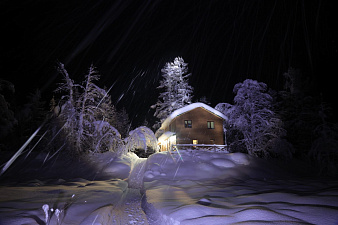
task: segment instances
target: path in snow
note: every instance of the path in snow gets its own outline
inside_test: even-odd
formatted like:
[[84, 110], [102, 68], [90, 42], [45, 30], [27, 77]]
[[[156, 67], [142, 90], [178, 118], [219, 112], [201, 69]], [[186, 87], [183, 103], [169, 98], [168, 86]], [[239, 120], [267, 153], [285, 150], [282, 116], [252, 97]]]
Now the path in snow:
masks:
[[141, 204], [141, 199], [140, 190], [138, 189], [127, 188], [121, 197], [118, 203], [114, 205], [108, 205], [100, 208], [91, 213], [84, 221], [82, 221], [81, 225], [85, 225], [89, 224], [96, 225], [115, 224], [119, 225], [136, 224], [142, 224], [146, 225], [148, 224], [146, 216], [142, 209]]
[[142, 189], [143, 187], [143, 180], [145, 169], [145, 167], [147, 159], [145, 158], [137, 158], [132, 164], [132, 166], [130, 174], [128, 180], [128, 186], [129, 188], [133, 188]]
[[141, 158], [137, 158], [132, 162], [132, 166], [130, 174], [128, 180], [128, 187], [123, 193], [119, 201], [116, 205], [108, 205], [98, 209], [89, 216], [81, 223], [82, 225], [91, 224], [95, 225], [114, 224], [122, 224], [120, 225], [129, 224], [148, 224], [147, 218], [141, 206], [142, 196], [140, 192], [143, 187], [143, 181], [144, 173], [145, 169], [146, 159]]

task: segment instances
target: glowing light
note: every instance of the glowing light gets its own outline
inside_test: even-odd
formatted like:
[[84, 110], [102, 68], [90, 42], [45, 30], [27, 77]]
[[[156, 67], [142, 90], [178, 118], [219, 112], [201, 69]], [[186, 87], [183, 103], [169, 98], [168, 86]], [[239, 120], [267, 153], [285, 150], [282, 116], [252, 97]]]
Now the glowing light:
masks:
[[172, 144], [176, 143], [176, 135], [172, 135], [174, 136], [169, 137], [169, 142]]

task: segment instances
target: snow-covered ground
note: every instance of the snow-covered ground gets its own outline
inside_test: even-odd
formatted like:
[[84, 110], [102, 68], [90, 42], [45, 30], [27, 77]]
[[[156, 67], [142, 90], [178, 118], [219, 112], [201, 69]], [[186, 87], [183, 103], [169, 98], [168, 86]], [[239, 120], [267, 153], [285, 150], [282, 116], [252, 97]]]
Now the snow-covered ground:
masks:
[[[287, 224], [338, 224], [338, 181], [304, 176], [301, 172], [307, 168], [298, 164], [270, 162], [261, 159], [253, 158], [241, 153], [227, 154], [197, 150], [187, 150], [170, 154], [166, 152], [154, 154], [148, 159], [139, 159], [133, 153], [121, 158], [114, 158], [112, 153], [96, 154], [92, 156], [86, 169], [83, 163], [66, 163], [62, 160], [57, 160], [50, 169], [49, 178], [46, 173], [41, 176], [36, 175], [37, 179], [31, 179], [33, 170], [27, 175], [28, 179], [2, 179], [0, 185], [0, 224], [45, 224], [45, 214], [41, 206], [47, 204], [53, 211], [49, 210], [50, 224], [62, 224], [195, 224]], [[56, 208], [63, 211], [57, 217], [55, 212]], [[57, 170], [61, 178], [57, 178]], [[304, 172], [309, 175], [309, 170]]]
[[144, 184], [147, 201], [144, 208], [150, 217], [153, 224], [241, 224], [338, 224], [338, 182], [325, 180], [299, 178], [300, 174], [296, 174], [295, 168], [299, 169], [300, 165], [285, 165], [290, 168], [284, 168], [262, 160], [239, 153], [231, 154], [214, 153], [192, 150], [176, 152], [173, 154], [161, 153], [153, 155], [148, 159], [144, 180]]
[[[131, 168], [145, 163], [144, 159], [140, 159], [134, 154], [129, 154], [120, 158], [115, 158], [112, 153], [108, 152], [103, 154], [94, 154], [88, 160], [68, 161], [64, 158], [52, 162], [48, 162], [50, 166], [41, 167], [44, 157], [40, 156], [37, 157], [31, 168], [26, 167], [24, 172], [20, 173], [20, 177], [7, 177], [7, 179], [1, 180], [0, 187], [0, 224], [46, 224], [46, 215], [43, 209], [43, 205], [48, 205], [48, 218], [49, 224], [91, 224], [95, 225], [102, 224], [147, 224], [147, 219], [141, 207], [141, 196], [140, 189], [131, 188], [132, 185], [128, 185], [128, 179]], [[58, 217], [56, 214], [56, 209], [61, 211]], [[132, 173], [134, 178], [140, 175]], [[30, 179], [35, 175], [39, 179]], [[37, 171], [37, 166], [41, 168], [42, 171]], [[51, 177], [49, 180], [42, 177]], [[63, 177], [58, 180], [57, 176]], [[30, 177], [25, 180], [25, 176]], [[24, 162], [21, 166], [25, 166]]]

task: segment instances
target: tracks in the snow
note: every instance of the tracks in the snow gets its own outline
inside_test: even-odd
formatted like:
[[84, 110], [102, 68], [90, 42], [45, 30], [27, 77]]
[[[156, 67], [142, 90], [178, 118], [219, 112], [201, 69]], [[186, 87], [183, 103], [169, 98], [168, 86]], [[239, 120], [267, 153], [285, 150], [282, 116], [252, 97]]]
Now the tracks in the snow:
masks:
[[121, 198], [120, 202], [113, 208], [114, 215], [113, 216], [114, 223], [111, 224], [141, 224], [148, 225], [147, 218], [141, 206], [141, 201], [142, 197], [139, 189], [128, 188], [124, 194]]
[[118, 201], [114, 199], [111, 201], [116, 203], [115, 204], [111, 204], [100, 208], [91, 213], [84, 221], [82, 221], [81, 225], [85, 225], [89, 224], [94, 225], [108, 225], [112, 224], [121, 225], [133, 224], [142, 225], [149, 225], [146, 214], [144, 212], [141, 205], [142, 200], [142, 196], [140, 192], [143, 184], [143, 178], [146, 160], [144, 159], [138, 159], [134, 164], [128, 180], [128, 186]]
[[108, 205], [100, 208], [91, 213], [81, 224], [82, 225], [92, 224], [93, 225], [110, 225], [110, 224], [114, 225], [141, 224], [148, 225], [147, 218], [141, 206], [141, 197], [140, 190], [138, 189], [127, 188], [117, 203], [113, 205]]
[[133, 163], [130, 174], [128, 180], [128, 186], [129, 188], [133, 188], [142, 189], [143, 187], [143, 179], [145, 171], [146, 161], [147, 160], [143, 158], [139, 158], [141, 159], [138, 159]]

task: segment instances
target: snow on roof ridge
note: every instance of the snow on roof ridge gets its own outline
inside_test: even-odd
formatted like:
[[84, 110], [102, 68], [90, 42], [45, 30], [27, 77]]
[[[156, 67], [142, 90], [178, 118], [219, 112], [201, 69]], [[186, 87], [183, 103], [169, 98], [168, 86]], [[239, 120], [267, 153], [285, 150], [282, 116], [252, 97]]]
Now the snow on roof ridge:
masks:
[[196, 102], [188, 105], [176, 110], [170, 114], [167, 118], [162, 124], [160, 128], [161, 130], [175, 118], [180, 115], [189, 111], [193, 110], [193, 109], [201, 107], [222, 118], [225, 120], [229, 119], [224, 115], [224, 114], [217, 110], [212, 107], [200, 102]]

